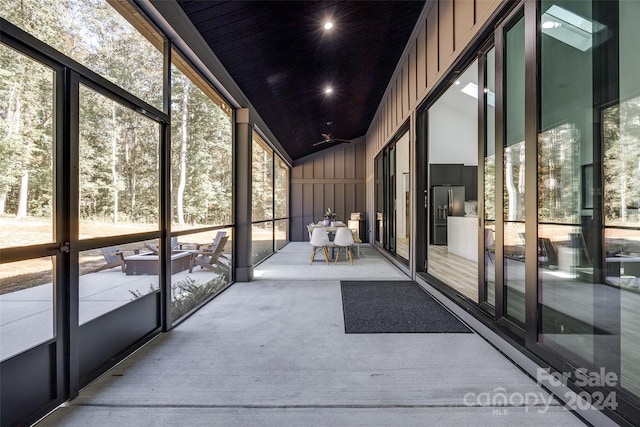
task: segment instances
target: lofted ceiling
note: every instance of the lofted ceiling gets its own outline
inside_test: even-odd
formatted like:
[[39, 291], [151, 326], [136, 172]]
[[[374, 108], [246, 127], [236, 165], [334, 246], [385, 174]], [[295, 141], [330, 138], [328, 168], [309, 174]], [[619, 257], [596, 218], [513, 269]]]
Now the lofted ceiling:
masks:
[[[338, 138], [350, 140], [364, 135], [374, 115], [426, 0], [402, 1], [238, 1], [178, 0], [184, 11], [275, 136], [294, 160], [332, 146], [333, 144], [312, 145], [323, 139], [321, 133], [329, 133]], [[324, 30], [323, 24], [330, 19], [334, 25], [331, 30]], [[323, 91], [329, 86], [334, 90], [329, 95]]]

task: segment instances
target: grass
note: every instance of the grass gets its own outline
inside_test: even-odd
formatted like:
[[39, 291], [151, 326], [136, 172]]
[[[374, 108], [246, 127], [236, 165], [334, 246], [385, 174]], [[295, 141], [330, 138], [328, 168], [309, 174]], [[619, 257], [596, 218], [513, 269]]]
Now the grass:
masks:
[[[0, 264], [0, 295], [53, 282], [53, 257], [42, 257], [12, 263]], [[51, 243], [53, 239], [53, 227], [51, 219], [36, 219], [32, 218], [20, 219], [7, 215], [0, 215], [0, 248], [20, 247], [41, 244]], [[94, 222], [83, 222], [80, 229], [82, 239], [96, 237], [130, 234], [158, 228], [147, 224], [117, 224], [96, 221]], [[82, 275], [94, 272], [105, 263], [99, 248], [79, 253], [79, 274]], [[215, 232], [197, 233], [184, 237], [188, 239], [192, 237], [203, 243], [212, 241]], [[135, 249], [144, 249], [144, 242], [137, 242], [125, 245], [118, 245], [118, 249], [131, 252]], [[230, 251], [231, 241], [226, 248]]]

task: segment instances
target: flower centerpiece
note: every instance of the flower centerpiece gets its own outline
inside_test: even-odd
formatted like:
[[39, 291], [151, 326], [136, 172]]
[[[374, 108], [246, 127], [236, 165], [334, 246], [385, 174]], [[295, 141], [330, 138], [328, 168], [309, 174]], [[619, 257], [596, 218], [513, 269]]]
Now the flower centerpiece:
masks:
[[335, 212], [332, 211], [331, 208], [327, 208], [324, 215], [324, 220], [325, 226], [331, 226], [331, 223], [336, 220], [336, 216]]

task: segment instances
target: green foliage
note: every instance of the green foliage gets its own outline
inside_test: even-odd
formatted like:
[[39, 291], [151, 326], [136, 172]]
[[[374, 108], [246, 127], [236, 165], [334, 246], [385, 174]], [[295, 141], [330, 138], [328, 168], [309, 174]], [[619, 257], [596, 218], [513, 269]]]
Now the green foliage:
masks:
[[640, 123], [638, 119], [640, 115], [640, 97], [632, 99], [611, 107], [605, 110], [603, 124], [604, 156], [603, 172], [604, 176], [604, 213], [605, 219], [609, 224], [630, 225], [640, 226]]
[[[225, 288], [229, 281], [229, 269], [221, 267], [219, 275], [205, 283], [199, 282], [190, 277], [185, 278], [172, 284], [171, 289], [172, 296], [171, 307], [172, 319], [175, 321], [199, 305]], [[138, 290], [129, 290], [133, 300], [140, 298], [158, 290], [151, 284], [146, 294]]]
[[181, 317], [203, 302], [210, 297], [216, 294], [226, 286], [228, 282], [226, 275], [222, 274], [203, 284], [195, 281], [191, 276], [172, 284], [172, 306], [171, 304], [172, 319], [175, 320]]
[[[136, 112], [80, 84], [80, 163], [80, 216], [82, 220], [157, 223], [159, 215], [159, 125]], [[49, 0], [0, 0], [0, 15], [65, 54], [159, 109], [162, 101], [162, 52], [155, 48], [104, 0], [87, 0], [80, 2]], [[4, 45], [0, 49], [0, 170], [0, 200], [8, 213], [32, 216], [52, 216], [54, 154], [53, 134], [54, 72]], [[177, 188], [180, 179], [184, 179], [184, 219], [190, 224], [224, 224], [232, 222], [232, 125], [230, 117], [195, 84], [188, 85], [185, 77], [174, 66], [172, 79], [174, 86], [171, 163], [173, 189]], [[187, 119], [185, 178], [181, 178], [180, 148], [183, 108]], [[183, 87], [188, 87], [188, 102], [183, 106], [180, 95]]]
[[538, 141], [538, 214], [540, 222], [573, 223], [579, 223], [580, 209], [580, 176], [581, 170], [579, 158], [580, 135], [574, 124], [563, 124], [540, 134]]
[[252, 220], [256, 221], [274, 218], [273, 217], [273, 153], [254, 138], [252, 142]]
[[[172, 77], [174, 98], [172, 102], [172, 146], [171, 153], [172, 183], [174, 202], [173, 220], [179, 224], [181, 216], [184, 223], [218, 225], [232, 222], [231, 213], [232, 197], [232, 129], [230, 117], [214, 102], [195, 85], [187, 83], [187, 79], [176, 67], [172, 67]], [[182, 216], [178, 210], [178, 189], [181, 185], [185, 188], [182, 197]], [[180, 162], [183, 148], [185, 142], [185, 163]], [[187, 91], [185, 104], [184, 90], [186, 86]]]

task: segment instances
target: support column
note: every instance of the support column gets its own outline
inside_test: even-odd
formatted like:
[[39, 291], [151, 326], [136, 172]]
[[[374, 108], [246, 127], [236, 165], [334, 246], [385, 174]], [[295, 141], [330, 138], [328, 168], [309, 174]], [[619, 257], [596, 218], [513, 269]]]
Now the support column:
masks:
[[252, 229], [251, 225], [252, 205], [252, 175], [251, 152], [252, 130], [249, 118], [249, 108], [237, 109], [235, 115], [235, 172], [234, 176], [235, 218], [235, 228], [234, 239], [236, 267], [234, 279], [238, 282], [247, 282], [253, 280], [253, 268], [251, 252], [252, 244]]

